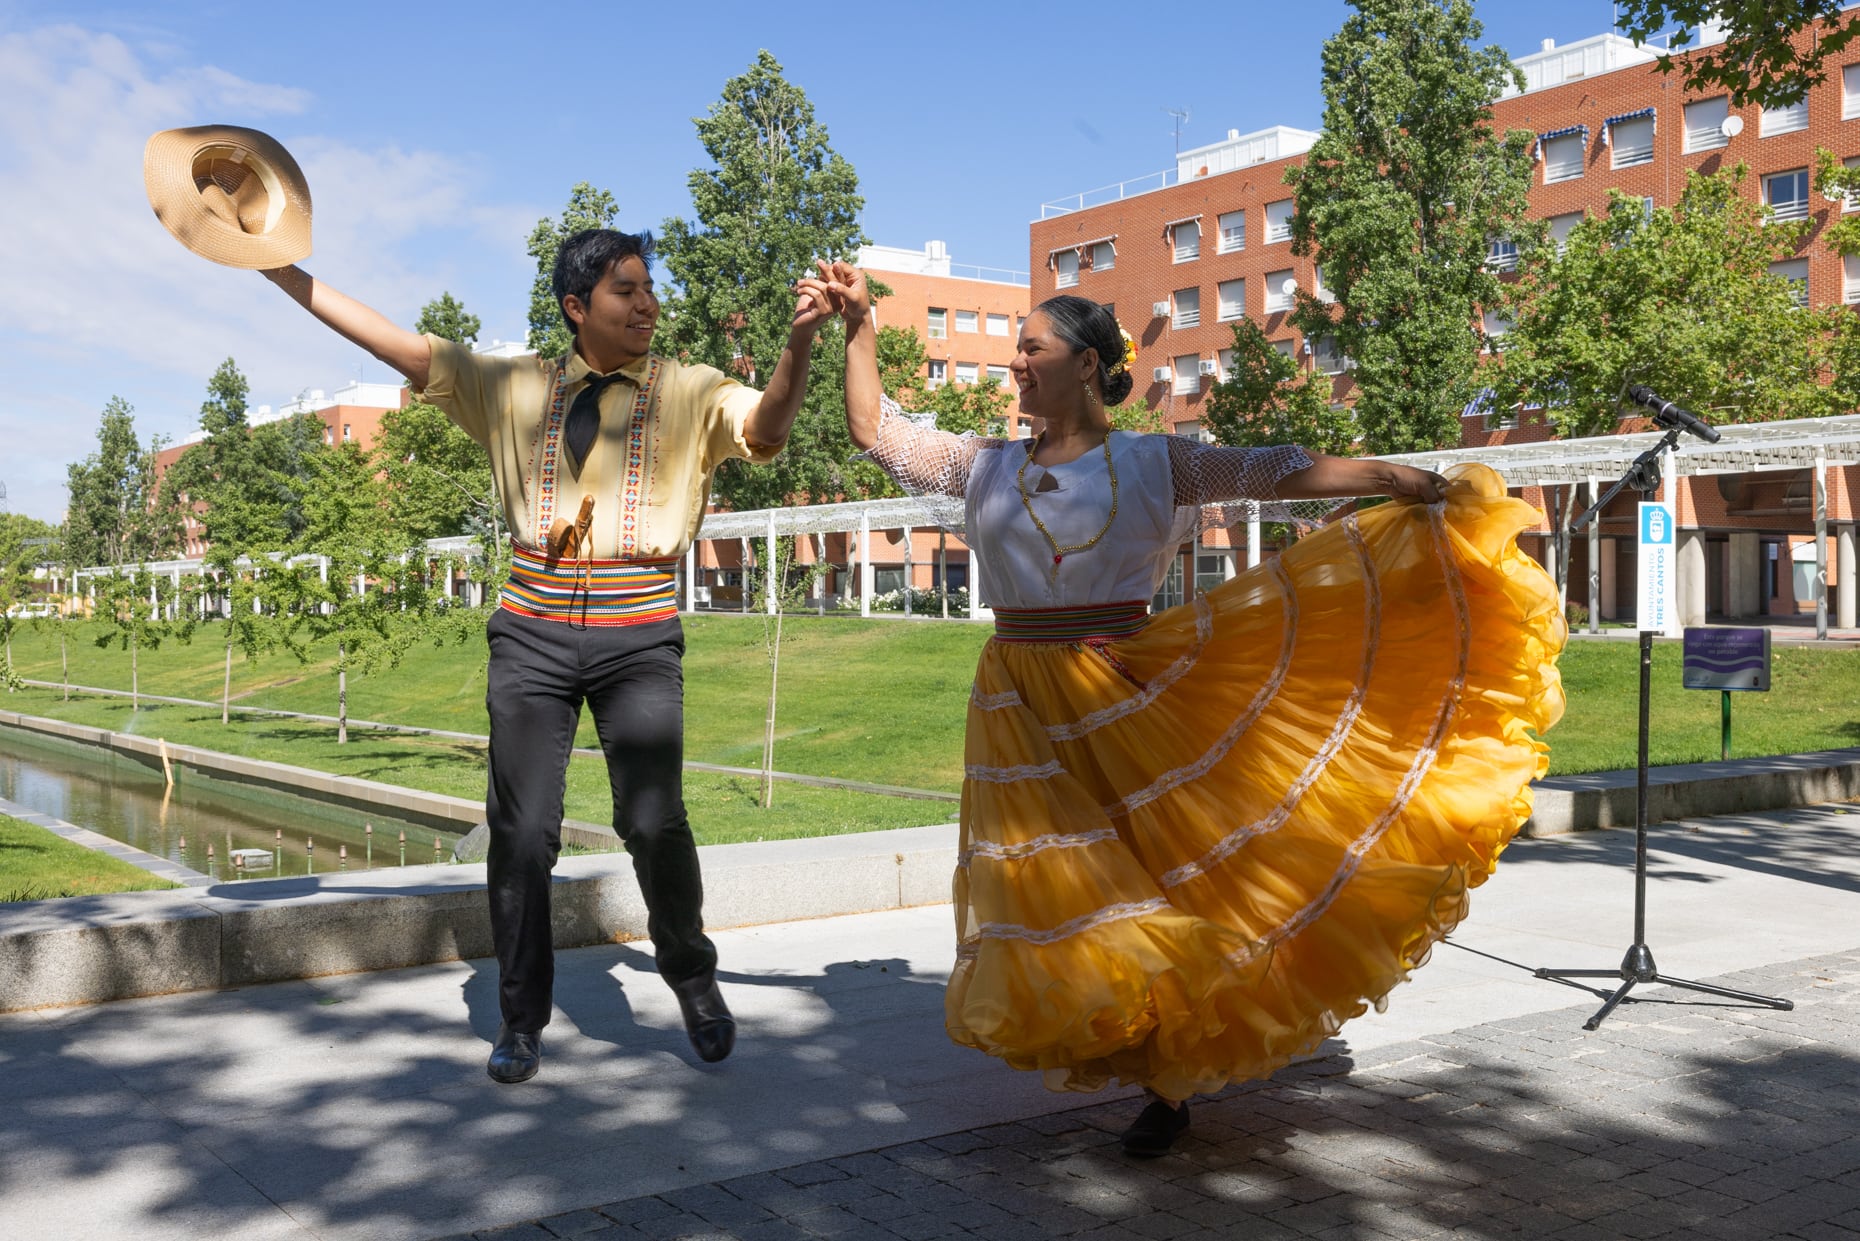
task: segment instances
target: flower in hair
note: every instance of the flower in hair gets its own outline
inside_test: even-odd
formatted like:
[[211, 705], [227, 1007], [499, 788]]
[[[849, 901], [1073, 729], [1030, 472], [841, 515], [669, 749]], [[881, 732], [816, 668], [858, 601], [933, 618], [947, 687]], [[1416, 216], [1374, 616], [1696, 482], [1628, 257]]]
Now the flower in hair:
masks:
[[1123, 356], [1107, 367], [1107, 374], [1114, 377], [1125, 373], [1135, 361], [1138, 354], [1136, 343], [1129, 333], [1119, 325], [1118, 329], [1123, 345]]

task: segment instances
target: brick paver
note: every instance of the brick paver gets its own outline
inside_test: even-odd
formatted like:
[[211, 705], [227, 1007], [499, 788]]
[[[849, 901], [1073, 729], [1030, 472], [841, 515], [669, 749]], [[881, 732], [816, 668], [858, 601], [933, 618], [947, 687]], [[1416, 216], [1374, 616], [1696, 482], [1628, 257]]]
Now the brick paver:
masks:
[[1201, 1241], [1216, 1238], [1416, 1241], [1437, 1237], [1517, 1237], [1609, 1241], [1631, 1238], [1860, 1240], [1860, 949], [1712, 980], [1727, 987], [1793, 999], [1794, 1012], [1749, 1008], [1699, 995], [1644, 987], [1593, 1034], [1580, 1029], [1594, 1002], [1352, 1055], [1346, 1032], [1328, 1054], [1193, 1104], [1193, 1128], [1168, 1157], [1140, 1163], [1121, 1156], [1115, 1138], [1137, 1106], [1128, 1099], [550, 1217], [473, 1238], [551, 1235], [600, 1239], [935, 1241], [1069, 1238], [1081, 1241]]

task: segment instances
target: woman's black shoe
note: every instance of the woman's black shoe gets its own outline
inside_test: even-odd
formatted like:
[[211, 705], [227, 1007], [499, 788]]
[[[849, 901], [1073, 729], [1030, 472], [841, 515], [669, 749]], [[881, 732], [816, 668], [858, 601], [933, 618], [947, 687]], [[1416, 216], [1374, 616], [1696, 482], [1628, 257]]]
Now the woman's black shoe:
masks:
[[1166, 1153], [1175, 1141], [1189, 1126], [1187, 1102], [1174, 1104], [1161, 1100], [1154, 1100], [1145, 1107], [1136, 1120], [1121, 1136], [1122, 1148], [1127, 1155], [1139, 1157], [1154, 1157]]

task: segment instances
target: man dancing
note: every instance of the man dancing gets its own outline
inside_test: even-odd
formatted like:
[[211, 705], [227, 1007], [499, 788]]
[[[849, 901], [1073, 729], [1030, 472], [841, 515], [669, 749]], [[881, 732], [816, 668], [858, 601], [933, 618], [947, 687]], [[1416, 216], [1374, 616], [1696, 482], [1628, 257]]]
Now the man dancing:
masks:
[[553, 292], [576, 343], [560, 361], [482, 357], [442, 338], [408, 331], [291, 265], [263, 273], [314, 316], [397, 371], [486, 450], [512, 537], [512, 575], [489, 626], [488, 889], [503, 1019], [487, 1070], [499, 1083], [525, 1082], [540, 1069], [543, 1029], [551, 1018], [553, 967], [549, 876], [559, 851], [566, 770], [584, 700], [590, 708], [608, 765], [616, 829], [634, 861], [659, 971], [677, 996], [692, 1044], [703, 1061], [721, 1061], [734, 1047], [735, 1023], [715, 981], [716, 950], [702, 929], [700, 866], [682, 798], [682, 629], [677, 616], [673, 567], [699, 532], [715, 469], [729, 457], [769, 462], [785, 443], [803, 396], [812, 339], [831, 311], [822, 297], [799, 298], [785, 348], [760, 394], [715, 369], [651, 354], [660, 307], [649, 269], [652, 237], [594, 228], [564, 241], [553, 271]]

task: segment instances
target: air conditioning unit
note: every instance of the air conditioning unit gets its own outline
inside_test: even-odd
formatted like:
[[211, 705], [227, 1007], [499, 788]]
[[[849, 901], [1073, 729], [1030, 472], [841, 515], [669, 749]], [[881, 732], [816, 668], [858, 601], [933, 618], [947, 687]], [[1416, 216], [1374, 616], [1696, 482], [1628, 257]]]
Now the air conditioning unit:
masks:
[[1166, 383], [1171, 381], [1173, 377], [1171, 368], [1164, 366], [1160, 366], [1153, 369], [1153, 381], [1157, 383]]
[[1154, 302], [1152, 306], [1152, 311], [1153, 317], [1168, 317], [1171, 313], [1171, 305], [1168, 300]]
[[1198, 373], [1202, 376], [1217, 376], [1219, 369], [1217, 361], [1208, 359], [1201, 359], [1198, 364]]

